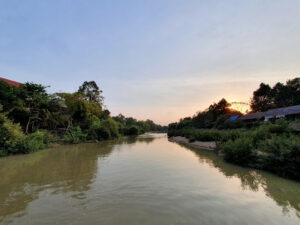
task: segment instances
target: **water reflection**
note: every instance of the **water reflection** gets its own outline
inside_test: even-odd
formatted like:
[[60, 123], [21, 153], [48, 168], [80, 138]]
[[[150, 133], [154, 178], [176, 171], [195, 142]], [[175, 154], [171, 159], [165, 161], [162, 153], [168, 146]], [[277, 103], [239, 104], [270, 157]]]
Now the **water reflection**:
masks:
[[151, 143], [156, 137], [148, 136], [122, 138], [112, 141], [74, 145], [68, 145], [28, 155], [21, 155], [10, 157], [0, 159], [0, 173], [1, 177], [0, 182], [0, 220], [12, 214], [18, 213], [14, 216], [19, 216], [23, 215], [28, 204], [39, 198], [39, 193], [45, 190], [53, 190], [50, 194], [69, 193], [71, 198], [81, 199], [85, 199], [85, 192], [90, 189], [90, 185], [93, 181], [96, 174], [99, 170], [97, 167], [98, 159], [104, 158], [110, 155], [113, 150], [118, 148], [123, 144], [134, 145], [138, 143]]
[[212, 167], [215, 167], [227, 177], [236, 177], [240, 179], [242, 188], [251, 190], [257, 192], [259, 189], [263, 189], [266, 195], [274, 200], [282, 209], [284, 213], [288, 213], [292, 209], [296, 210], [296, 215], [300, 218], [300, 189], [299, 182], [294, 181], [282, 178], [267, 172], [252, 169], [241, 167], [224, 162], [223, 159], [214, 153], [204, 150], [200, 150], [192, 147], [188, 147], [182, 144], [178, 144], [192, 151], [196, 154], [200, 162], [208, 164]]
[[108, 142], [99, 144], [85, 144], [69, 146], [65, 146], [52, 150], [47, 150], [34, 154], [3, 158], [0, 161], [0, 172], [1, 176], [0, 183], [0, 217], [6, 216], [18, 212], [24, 211], [30, 202], [38, 198], [39, 193], [47, 188], [53, 190], [52, 194], [65, 193], [70, 192], [74, 198], [83, 198], [85, 191], [89, 190], [89, 186], [92, 182], [97, 170], [97, 161], [98, 157], [105, 157], [109, 155], [113, 149], [113, 145]]
[[120, 139], [116, 142], [119, 144], [131, 144], [144, 143], [149, 144], [154, 141], [157, 137], [153, 134], [154, 135], [148, 135], [134, 136], [128, 137], [123, 139], [123, 138]]
[[[153, 134], [136, 137], [122, 138], [113, 141], [65, 146], [32, 154], [4, 158], [0, 159], [0, 224], [146, 224], [199, 224], [199, 220], [206, 224], [239, 224], [247, 220], [246, 224], [263, 224], [265, 215], [269, 224], [295, 224], [296, 216], [290, 213], [286, 217], [282, 216], [281, 209], [286, 213], [291, 212], [297, 212], [299, 218], [300, 187], [299, 183], [281, 178], [268, 173], [239, 167], [226, 163], [214, 153], [188, 148], [186, 151], [176, 144], [168, 142], [166, 136]], [[230, 193], [223, 186], [234, 189]], [[238, 180], [241, 180], [242, 191]], [[276, 204], [269, 200], [273, 199]]]

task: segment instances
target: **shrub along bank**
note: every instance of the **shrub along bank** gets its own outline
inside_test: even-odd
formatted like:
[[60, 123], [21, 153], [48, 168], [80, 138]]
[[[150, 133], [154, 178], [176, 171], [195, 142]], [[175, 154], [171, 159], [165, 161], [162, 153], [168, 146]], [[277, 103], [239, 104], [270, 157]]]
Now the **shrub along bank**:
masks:
[[131, 117], [126, 117], [121, 114], [112, 118], [108, 109], [104, 108], [102, 92], [94, 81], [84, 82], [79, 88], [77, 92], [71, 93], [63, 93], [47, 94], [46, 87], [39, 84], [29, 83], [24, 84], [19, 87], [12, 86], [0, 80], [0, 156], [16, 154], [23, 154], [37, 151], [46, 147], [52, 142], [56, 142], [77, 143], [87, 141], [104, 140], [116, 138], [125, 135], [138, 135], [150, 131], [162, 132], [167, 130], [167, 128], [156, 124], [151, 120], [139, 121]]
[[[244, 166], [249, 166], [255, 168], [267, 170], [282, 176], [294, 179], [300, 180], [300, 139], [299, 135], [290, 129], [290, 122], [283, 120], [277, 120], [275, 124], [269, 123], [263, 123], [258, 126], [246, 129], [247, 128], [226, 130], [218, 130], [214, 129], [210, 130], [188, 129], [169, 129], [168, 134], [169, 137], [176, 136], [182, 136], [187, 138], [192, 142], [197, 140], [200, 141], [215, 141], [217, 144], [217, 149], [224, 157], [226, 161], [238, 164]], [[292, 123], [298, 123], [296, 121]]]

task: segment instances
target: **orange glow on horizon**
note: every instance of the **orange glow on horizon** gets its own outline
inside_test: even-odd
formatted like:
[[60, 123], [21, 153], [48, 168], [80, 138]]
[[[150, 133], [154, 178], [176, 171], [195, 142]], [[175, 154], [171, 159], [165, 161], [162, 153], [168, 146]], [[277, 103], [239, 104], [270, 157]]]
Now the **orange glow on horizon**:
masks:
[[230, 105], [231, 103], [230, 109], [239, 111], [244, 114], [248, 113], [249, 111], [250, 113], [250, 107], [248, 103], [240, 102], [231, 102]]

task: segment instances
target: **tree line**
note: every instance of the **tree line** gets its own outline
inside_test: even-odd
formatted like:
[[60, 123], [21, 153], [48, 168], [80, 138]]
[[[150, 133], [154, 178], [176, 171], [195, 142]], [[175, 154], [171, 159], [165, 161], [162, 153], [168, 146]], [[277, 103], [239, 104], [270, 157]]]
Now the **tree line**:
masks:
[[280, 82], [276, 83], [272, 88], [269, 84], [261, 83], [258, 89], [253, 92], [253, 96], [250, 104], [252, 112], [261, 112], [266, 111], [270, 109], [291, 106], [296, 105], [300, 105], [300, 78], [296, 78], [289, 80], [284, 84]]
[[[272, 88], [267, 84], [261, 83], [258, 89], [254, 91], [250, 101], [250, 113], [258, 112], [262, 112], [266, 111], [270, 109], [291, 106], [296, 105], [300, 105], [300, 78], [295, 78], [290, 80], [289, 80], [284, 84], [279, 82], [275, 84]], [[236, 115], [242, 115], [242, 113], [238, 111], [231, 108], [231, 104], [224, 98], [217, 103], [212, 103], [206, 110], [198, 112], [194, 116], [190, 117], [186, 117], [181, 119], [177, 122], [169, 124], [169, 129], [181, 129], [185, 128], [208, 129], [223, 129], [240, 128], [246, 125], [241, 120], [230, 121], [228, 120], [231, 116]]]
[[46, 89], [47, 87], [40, 84], [30, 83], [23, 84], [18, 87], [10, 85], [4, 81], [0, 81], [0, 155], [5, 155], [21, 153], [26, 153], [40, 149], [46, 146], [49, 142], [56, 141], [60, 141], [77, 143], [82, 141], [95, 140], [104, 140], [118, 137], [124, 135], [136, 135], [151, 131], [161, 132], [167, 130], [167, 128], [156, 124], [151, 120], [139, 121], [131, 117], [127, 118], [121, 114], [112, 118], [109, 110], [105, 108], [102, 91], [94, 81], [86, 81], [80, 86], [76, 92], [72, 93], [61, 92], [52, 94], [47, 93]]

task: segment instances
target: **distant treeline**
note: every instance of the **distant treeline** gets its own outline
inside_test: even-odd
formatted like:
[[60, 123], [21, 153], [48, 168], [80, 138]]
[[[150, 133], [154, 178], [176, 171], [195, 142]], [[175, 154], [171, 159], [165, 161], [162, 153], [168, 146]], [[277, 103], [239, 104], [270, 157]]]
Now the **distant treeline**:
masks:
[[20, 87], [13, 86], [3, 81], [0, 81], [0, 156], [12, 154], [25, 153], [35, 151], [44, 147], [50, 142], [70, 142], [77, 143], [82, 141], [95, 140], [103, 140], [115, 138], [124, 135], [137, 135], [148, 131], [165, 132], [168, 128], [155, 124], [152, 120], [139, 121], [131, 117], [127, 118], [121, 114], [115, 117], [111, 116], [109, 110], [104, 107], [103, 97], [102, 92], [94, 81], [84, 82], [75, 93], [62, 93], [48, 94], [45, 86], [33, 83], [26, 83], [19, 86]]
[[[254, 91], [250, 102], [250, 106], [251, 112], [262, 112], [274, 108], [284, 107], [296, 105], [300, 105], [300, 78], [296, 78], [287, 81], [285, 84], [279, 82], [275, 84], [272, 89], [268, 84], [261, 83], [258, 89]], [[234, 115], [242, 115], [242, 113], [236, 110], [230, 108], [231, 105], [223, 97], [218, 103], [214, 103], [210, 105], [207, 109], [198, 113], [191, 117], [182, 118], [179, 122], [169, 124], [169, 129], [173, 130], [176, 129], [190, 128], [205, 129], [221, 129], [240, 128], [246, 125], [239, 120], [233, 121], [229, 121], [228, 118]]]

